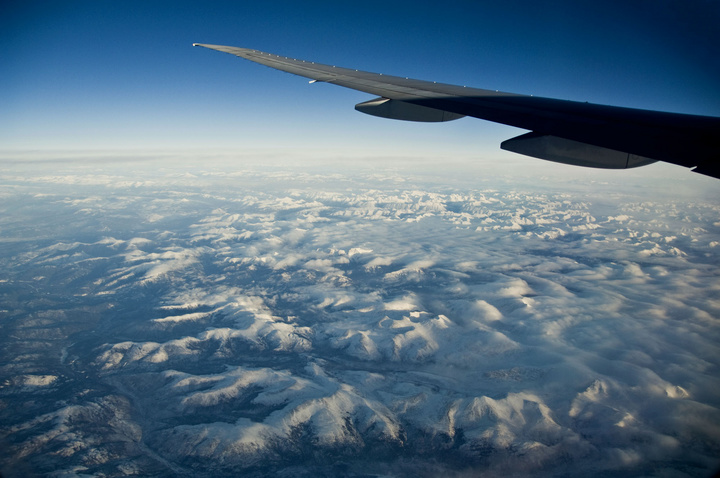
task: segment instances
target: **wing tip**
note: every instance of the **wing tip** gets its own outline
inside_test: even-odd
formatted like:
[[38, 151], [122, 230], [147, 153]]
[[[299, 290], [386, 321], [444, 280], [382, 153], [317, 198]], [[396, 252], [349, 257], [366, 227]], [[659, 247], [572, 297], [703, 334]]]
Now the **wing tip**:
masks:
[[720, 179], [720, 164], [714, 164], [708, 161], [707, 162], [703, 162], [696, 166], [690, 169], [694, 172], [719, 179]]

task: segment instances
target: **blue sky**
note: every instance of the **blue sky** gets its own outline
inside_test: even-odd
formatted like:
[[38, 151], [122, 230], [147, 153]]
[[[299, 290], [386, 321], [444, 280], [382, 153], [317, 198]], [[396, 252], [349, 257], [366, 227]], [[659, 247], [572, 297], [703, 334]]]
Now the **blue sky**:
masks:
[[720, 116], [720, 67], [715, 50], [720, 42], [720, 3], [709, 1], [581, 1], [531, 2], [507, 0], [501, 2], [423, 1], [309, 2], [279, 1], [254, 2], [140, 1], [112, 2], [8, 1], [0, 5], [0, 30], [4, 48], [0, 74], [0, 149], [13, 151], [39, 149], [46, 151], [114, 149], [151, 150], [201, 149], [268, 150], [395, 151], [399, 153], [455, 151], [459, 154], [510, 155], [499, 150], [499, 142], [523, 131], [470, 118], [438, 126], [377, 119], [355, 112], [352, 105], [371, 98], [366, 94], [322, 84], [309, 85], [306, 80], [191, 45], [196, 42], [243, 46], [329, 64], [437, 81], [535, 95], [652, 109]]

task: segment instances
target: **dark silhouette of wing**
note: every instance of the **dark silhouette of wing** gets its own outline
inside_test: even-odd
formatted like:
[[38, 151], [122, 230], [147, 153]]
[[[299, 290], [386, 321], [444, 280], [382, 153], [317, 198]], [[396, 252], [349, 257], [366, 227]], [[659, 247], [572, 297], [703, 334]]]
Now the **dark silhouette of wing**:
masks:
[[522, 95], [418, 80], [361, 71], [279, 56], [251, 49], [205, 44], [195, 45], [231, 54], [258, 63], [319, 82], [325, 82], [369, 93], [379, 97], [355, 106], [360, 112], [387, 118], [414, 121], [447, 121], [469, 116], [526, 129], [529, 133], [505, 141], [500, 145], [503, 149], [547, 160], [583, 166], [606, 168], [632, 168], [660, 160], [690, 168], [699, 173], [720, 178], [720, 149], [720, 118], [644, 110]]

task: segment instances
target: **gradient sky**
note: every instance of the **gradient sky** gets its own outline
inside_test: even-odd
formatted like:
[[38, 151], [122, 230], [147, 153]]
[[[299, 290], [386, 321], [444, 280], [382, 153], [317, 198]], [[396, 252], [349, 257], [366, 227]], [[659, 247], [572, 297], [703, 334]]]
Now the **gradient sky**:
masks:
[[306, 80], [216, 52], [190, 46], [195, 42], [248, 47], [303, 59], [383, 73], [512, 92], [642, 108], [720, 116], [720, 62], [716, 61], [720, 38], [720, 3], [713, 1], [646, 0], [620, 1], [417, 1], [313, 2], [279, 1], [248, 2], [194, 1], [22, 1], [4, 1], [0, 7], [0, 35], [4, 46], [0, 68], [0, 148], [7, 153], [23, 150], [201, 149], [262, 150], [340, 150], [452, 152], [510, 157], [499, 149], [499, 142], [524, 131], [473, 119], [432, 125], [384, 120], [360, 114], [352, 105], [370, 99], [370, 95], [324, 84], [309, 85]]

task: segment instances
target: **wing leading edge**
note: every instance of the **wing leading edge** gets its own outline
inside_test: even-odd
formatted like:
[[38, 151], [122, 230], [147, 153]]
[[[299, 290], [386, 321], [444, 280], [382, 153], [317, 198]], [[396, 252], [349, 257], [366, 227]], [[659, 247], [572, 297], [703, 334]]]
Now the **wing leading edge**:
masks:
[[720, 150], [717, 143], [720, 138], [720, 118], [617, 107], [507, 93], [379, 74], [294, 59], [246, 48], [204, 44], [195, 45], [231, 54], [276, 69], [308, 78], [315, 82], [325, 82], [369, 93], [379, 97], [355, 106], [358, 111], [387, 118], [415, 121], [447, 121], [469, 116], [525, 129], [531, 132], [502, 142], [502, 149], [547, 160], [583, 166], [606, 168], [628, 168], [642, 166], [659, 160], [691, 168], [697, 172], [720, 179]]

